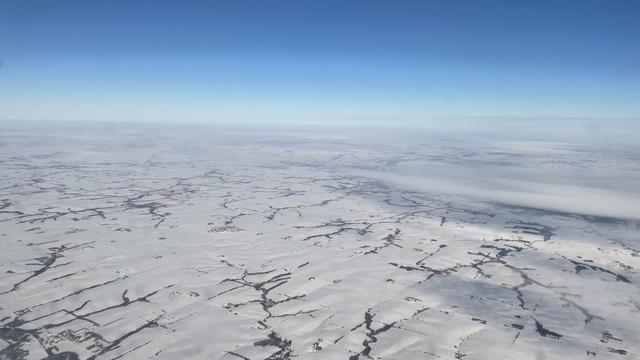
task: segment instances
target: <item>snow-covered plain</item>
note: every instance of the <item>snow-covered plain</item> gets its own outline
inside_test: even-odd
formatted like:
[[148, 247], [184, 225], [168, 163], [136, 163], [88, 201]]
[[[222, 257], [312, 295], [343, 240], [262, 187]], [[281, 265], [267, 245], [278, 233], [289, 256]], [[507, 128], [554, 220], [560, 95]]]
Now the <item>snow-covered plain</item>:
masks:
[[0, 359], [14, 359], [492, 359], [640, 359], [640, 150], [636, 147], [499, 139], [456, 139], [417, 134], [352, 135], [348, 132], [268, 132], [207, 128], [197, 130], [132, 128], [38, 129], [6, 127], [0, 135]]

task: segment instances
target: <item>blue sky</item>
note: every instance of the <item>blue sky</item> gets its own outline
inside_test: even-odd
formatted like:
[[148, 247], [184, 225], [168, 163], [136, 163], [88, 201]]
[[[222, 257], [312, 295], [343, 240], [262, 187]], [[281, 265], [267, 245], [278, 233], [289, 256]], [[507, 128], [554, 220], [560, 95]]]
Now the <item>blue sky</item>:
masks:
[[378, 0], [266, 1], [227, 0], [213, 1], [56, 1], [0, 0], [0, 119], [129, 121], [289, 122], [298, 123], [419, 123], [435, 119], [511, 117], [516, 118], [640, 118], [640, 2], [619, 0], [586, 1], [432, 1]]

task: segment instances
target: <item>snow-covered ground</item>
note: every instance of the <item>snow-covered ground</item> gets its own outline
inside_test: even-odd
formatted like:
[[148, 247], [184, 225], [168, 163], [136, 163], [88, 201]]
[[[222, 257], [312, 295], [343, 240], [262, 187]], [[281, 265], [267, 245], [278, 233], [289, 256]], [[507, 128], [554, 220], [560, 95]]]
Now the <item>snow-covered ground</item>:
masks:
[[4, 128], [0, 135], [0, 358], [13, 359], [457, 359], [640, 359], [640, 149], [632, 146], [607, 146], [540, 140], [444, 138], [422, 134], [361, 134], [353, 132], [264, 132], [242, 129], [147, 129], [141, 128], [90, 129]]

